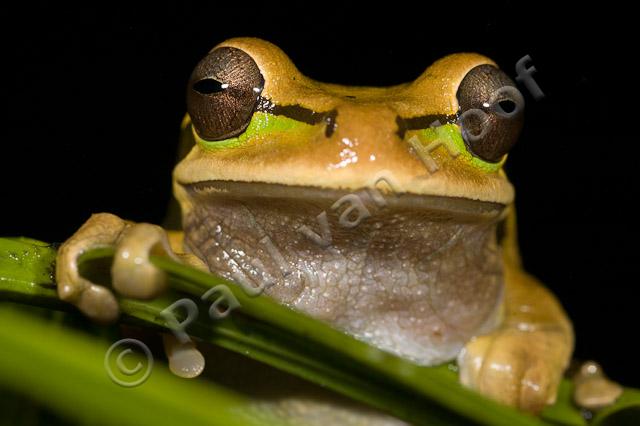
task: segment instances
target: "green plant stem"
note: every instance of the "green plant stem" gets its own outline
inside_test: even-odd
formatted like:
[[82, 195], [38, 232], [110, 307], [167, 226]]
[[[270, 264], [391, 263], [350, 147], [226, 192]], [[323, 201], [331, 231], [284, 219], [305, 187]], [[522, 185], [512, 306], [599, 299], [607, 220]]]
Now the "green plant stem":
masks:
[[[499, 404], [461, 386], [451, 365], [436, 367], [421, 367], [361, 342], [318, 321], [282, 306], [265, 296], [250, 297], [239, 287], [218, 277], [189, 268], [165, 258], [152, 258], [153, 263], [167, 273], [171, 290], [158, 299], [146, 302], [127, 299], [119, 300], [123, 314], [121, 320], [167, 331], [169, 327], [160, 312], [177, 300], [186, 297], [198, 302], [200, 315], [197, 321], [189, 326], [188, 333], [205, 341], [242, 354], [331, 389], [415, 424], [465, 424], [467, 420], [488, 425], [540, 425], [545, 424], [586, 425], [579, 412], [570, 402], [570, 383], [563, 382], [557, 403], [543, 412], [540, 419]], [[57, 299], [51, 273], [56, 250], [32, 240], [0, 240], [0, 297], [57, 309], [71, 309]], [[240, 307], [223, 320], [213, 320], [207, 317], [208, 306], [199, 297], [215, 285], [225, 285], [240, 302]], [[97, 249], [84, 254], [80, 260], [82, 274], [108, 283], [108, 270], [113, 249]], [[636, 401], [632, 390], [628, 392], [630, 402]]]
[[103, 361], [108, 348], [103, 342], [51, 324], [41, 319], [4, 306], [0, 310], [0, 323], [12, 325], [0, 327], [0, 380], [22, 394], [30, 395], [48, 406], [83, 424], [161, 425], [168, 424], [211, 425], [250, 425], [277, 424], [276, 419], [256, 410], [248, 399], [220, 386], [186, 381], [179, 379], [162, 366], [155, 366], [148, 380], [143, 385], [133, 388], [120, 387], [111, 382], [105, 373]]

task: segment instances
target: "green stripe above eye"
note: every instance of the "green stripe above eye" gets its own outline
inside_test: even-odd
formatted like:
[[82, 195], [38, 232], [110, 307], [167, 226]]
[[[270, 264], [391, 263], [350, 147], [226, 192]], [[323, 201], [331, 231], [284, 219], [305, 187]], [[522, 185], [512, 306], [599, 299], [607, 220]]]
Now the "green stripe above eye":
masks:
[[294, 131], [301, 131], [313, 128], [315, 126], [284, 116], [271, 114], [263, 112], [257, 111], [253, 115], [251, 120], [246, 130], [241, 134], [235, 137], [223, 140], [215, 141], [207, 141], [199, 136], [192, 126], [192, 130], [195, 139], [200, 146], [208, 150], [215, 150], [240, 147], [261, 136], [277, 133], [286, 133]]

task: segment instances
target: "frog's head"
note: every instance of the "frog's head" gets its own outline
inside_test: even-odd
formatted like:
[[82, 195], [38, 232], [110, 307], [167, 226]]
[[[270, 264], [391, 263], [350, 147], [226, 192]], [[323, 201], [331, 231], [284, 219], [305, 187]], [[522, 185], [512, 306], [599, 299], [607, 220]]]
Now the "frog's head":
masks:
[[[350, 191], [373, 186], [383, 177], [397, 192], [421, 195], [440, 196], [507, 204], [513, 200], [513, 189], [502, 171], [507, 152], [516, 140], [522, 123], [521, 99], [511, 80], [489, 59], [477, 54], [453, 54], [434, 63], [413, 82], [388, 88], [348, 87], [316, 82], [302, 75], [280, 48], [259, 39], [237, 38], [219, 44], [197, 65], [190, 80], [187, 95], [189, 115], [185, 121], [186, 131], [191, 132], [195, 142], [193, 150], [176, 169], [175, 178], [181, 184], [201, 182], [246, 182], [344, 190]], [[468, 130], [463, 138], [463, 127]]]
[[451, 359], [469, 337], [495, 323], [502, 288], [501, 259], [495, 244], [496, 224], [513, 198], [513, 190], [502, 170], [507, 152], [517, 138], [522, 121], [522, 99], [509, 78], [488, 59], [476, 54], [455, 54], [437, 61], [413, 82], [387, 88], [347, 87], [316, 82], [302, 75], [283, 52], [269, 42], [240, 37], [218, 45], [195, 67], [187, 91], [188, 114], [183, 123], [183, 140], [194, 146], [174, 171], [174, 191], [181, 205], [187, 245], [217, 273], [248, 287], [267, 286], [266, 293], [282, 302], [329, 322], [384, 349], [426, 364]]

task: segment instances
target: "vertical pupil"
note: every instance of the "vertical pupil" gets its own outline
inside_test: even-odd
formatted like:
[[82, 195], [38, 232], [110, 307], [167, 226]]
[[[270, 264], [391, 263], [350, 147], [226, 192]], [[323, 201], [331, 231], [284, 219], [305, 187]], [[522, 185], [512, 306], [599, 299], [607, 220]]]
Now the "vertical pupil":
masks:
[[207, 95], [221, 92], [226, 89], [228, 85], [211, 78], [206, 78], [197, 82], [193, 85], [193, 89], [200, 94]]

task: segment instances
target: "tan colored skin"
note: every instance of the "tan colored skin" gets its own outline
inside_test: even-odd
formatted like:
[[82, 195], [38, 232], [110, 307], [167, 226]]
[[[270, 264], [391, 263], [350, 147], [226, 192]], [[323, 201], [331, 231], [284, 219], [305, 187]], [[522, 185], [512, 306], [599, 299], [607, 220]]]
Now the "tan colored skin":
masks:
[[[499, 219], [506, 220], [506, 236], [499, 242], [503, 260], [504, 295], [494, 323], [476, 328], [478, 335], [470, 339], [458, 355], [461, 382], [492, 398], [534, 413], [555, 400], [557, 386], [573, 349], [573, 333], [571, 324], [556, 298], [536, 280], [522, 270], [517, 249], [513, 204], [514, 190], [501, 169], [491, 172], [474, 167], [460, 157], [450, 158], [442, 148], [433, 152], [440, 169], [431, 175], [407, 142], [398, 135], [396, 117], [408, 118], [432, 114], [455, 114], [458, 109], [456, 90], [466, 73], [479, 64], [494, 64], [485, 57], [474, 54], [456, 54], [437, 61], [412, 83], [386, 88], [358, 88], [319, 83], [302, 76], [284, 53], [271, 44], [257, 39], [243, 38], [226, 41], [220, 45], [240, 48], [255, 60], [265, 80], [262, 96], [279, 105], [299, 105], [317, 112], [337, 110], [337, 127], [330, 137], [325, 136], [322, 128], [303, 134], [257, 135], [241, 147], [207, 150], [196, 144], [174, 170], [174, 192], [186, 219], [201, 201], [190, 195], [185, 186], [208, 181], [312, 187], [328, 190], [352, 191], [372, 187], [382, 171], [393, 180], [395, 192], [423, 197], [433, 196], [489, 202], [503, 206]], [[147, 261], [150, 249], [170, 255], [169, 242], [159, 228], [151, 225], [126, 223], [111, 214], [95, 215], [61, 248], [56, 272], [60, 297], [77, 305], [85, 313], [96, 320], [109, 321], [118, 316], [117, 302], [110, 291], [77, 276], [76, 258], [82, 251], [101, 245], [116, 245], [120, 257], [114, 266], [114, 288], [123, 295], [150, 298], [162, 289], [163, 280]], [[340, 164], [346, 140], [359, 159], [355, 162]], [[179, 254], [187, 263], [204, 268], [212, 267], [192, 254]], [[184, 252], [179, 235], [170, 234], [171, 245], [176, 252]], [[267, 294], [286, 303], [284, 295], [274, 291]], [[186, 120], [186, 140], [190, 139], [190, 128]], [[165, 342], [170, 350], [176, 342]]]
[[587, 361], [582, 364], [573, 378], [575, 387], [574, 394], [574, 400], [577, 405], [584, 408], [595, 411], [612, 404], [622, 395], [623, 389], [621, 385], [612, 381], [606, 377], [600, 365], [593, 361]]

